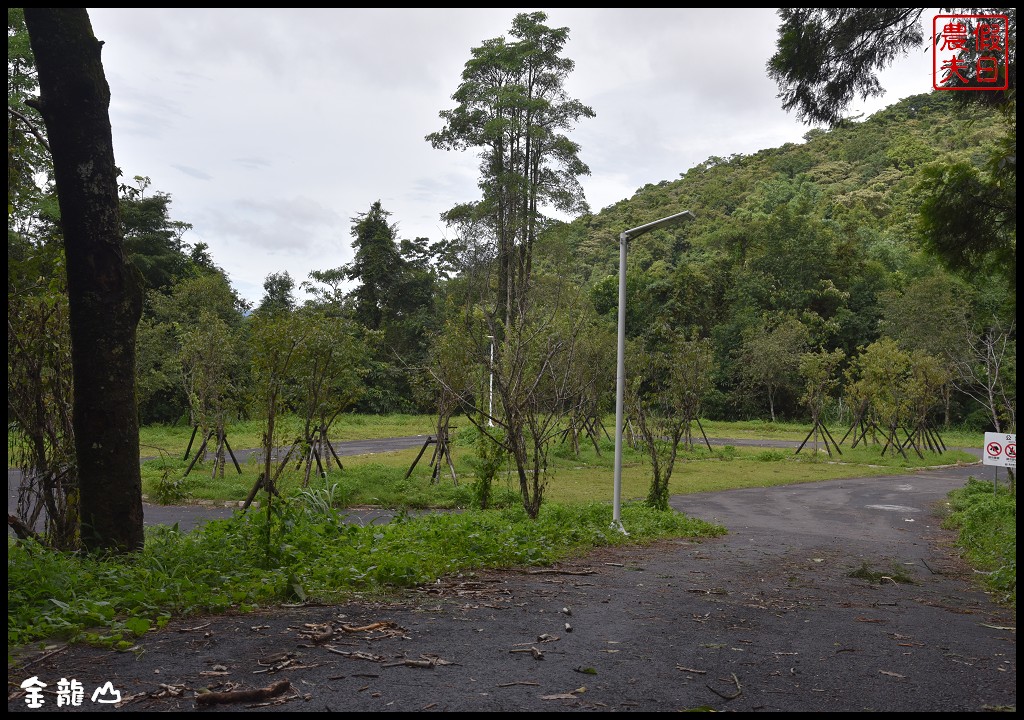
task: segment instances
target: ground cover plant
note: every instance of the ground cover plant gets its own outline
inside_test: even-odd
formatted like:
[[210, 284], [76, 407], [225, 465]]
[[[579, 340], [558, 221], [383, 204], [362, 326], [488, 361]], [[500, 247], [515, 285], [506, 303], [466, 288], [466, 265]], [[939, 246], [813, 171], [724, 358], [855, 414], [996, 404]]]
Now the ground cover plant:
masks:
[[963, 549], [964, 556], [977, 571], [984, 573], [984, 584], [996, 597], [999, 602], [1015, 607], [1016, 599], [1016, 497], [1007, 487], [971, 477], [966, 486], [951, 493], [949, 514], [945, 520], [945, 526], [959, 531], [959, 546]]
[[665, 537], [706, 537], [725, 533], [724, 528], [672, 512], [655, 511], [635, 503], [622, 509], [630, 528], [629, 538], [612, 529], [610, 505], [598, 503], [575, 505], [546, 504], [536, 521], [528, 518], [522, 508], [433, 514], [414, 518], [404, 514], [386, 525], [346, 524], [343, 512], [300, 497], [260, 511], [210, 523], [188, 534], [166, 527], [149, 529], [144, 550], [132, 558], [79, 555], [50, 551], [31, 541], [8, 541], [8, 648], [55, 637], [106, 644], [122, 650], [133, 646], [139, 636], [166, 623], [171, 617], [233, 609], [244, 610], [285, 601], [333, 602], [430, 582], [444, 575], [483, 568], [545, 565], [601, 545], [641, 544]]

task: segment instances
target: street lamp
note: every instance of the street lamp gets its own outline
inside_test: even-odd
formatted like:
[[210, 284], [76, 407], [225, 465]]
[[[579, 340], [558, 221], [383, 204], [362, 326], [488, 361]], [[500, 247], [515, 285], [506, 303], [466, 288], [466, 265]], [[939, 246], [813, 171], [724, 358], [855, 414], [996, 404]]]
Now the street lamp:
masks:
[[627, 247], [630, 240], [655, 229], [689, 220], [695, 220], [695, 215], [690, 211], [683, 211], [622, 232], [619, 237], [620, 247], [618, 306], [618, 338], [617, 361], [615, 445], [613, 515], [612, 526], [625, 533], [621, 520], [622, 442], [623, 436], [625, 377], [625, 335]]
[[487, 336], [490, 340], [490, 358], [489, 369], [490, 373], [489, 380], [489, 401], [488, 424], [489, 426], [493, 427], [493, 372], [494, 350], [494, 335], [489, 335]]

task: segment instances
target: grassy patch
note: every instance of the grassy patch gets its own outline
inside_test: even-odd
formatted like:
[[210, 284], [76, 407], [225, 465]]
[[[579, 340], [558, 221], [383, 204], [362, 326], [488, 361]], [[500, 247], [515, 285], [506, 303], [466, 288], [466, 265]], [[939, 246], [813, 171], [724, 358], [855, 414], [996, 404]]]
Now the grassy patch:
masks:
[[[333, 470], [303, 486], [304, 471], [290, 464], [278, 482], [285, 501], [228, 521], [216, 521], [185, 535], [172, 528], [150, 528], [144, 552], [128, 560], [53, 553], [31, 543], [8, 542], [9, 648], [55, 636], [129, 648], [146, 632], [176, 616], [247, 608], [301, 598], [327, 602], [414, 585], [454, 572], [519, 565], [542, 565], [598, 546], [643, 542], [661, 538], [719, 534], [725, 530], [673, 513], [657, 513], [635, 502], [647, 496], [651, 470], [646, 455], [626, 445], [623, 452], [622, 519], [631, 535], [610, 532], [614, 444], [605, 437], [597, 449], [584, 441], [578, 454], [567, 445], [552, 449], [548, 464], [549, 481], [540, 520], [530, 522], [521, 511], [517, 475], [508, 463], [499, 469], [493, 489], [494, 510], [441, 513], [413, 519], [403, 513], [390, 524], [365, 527], [344, 523], [344, 507], [374, 505], [400, 509], [431, 508], [465, 509], [471, 507], [475, 441], [460, 428], [452, 446], [458, 481], [444, 472], [434, 482], [427, 452], [409, 477], [405, 477], [420, 448], [371, 455], [343, 457], [345, 471]], [[957, 451], [904, 459], [873, 444], [844, 450], [842, 457], [793, 449], [699, 444], [679, 456], [669, 491], [676, 495], [900, 472], [909, 468], [976, 460], [972, 455]], [[186, 479], [184, 454], [190, 428], [145, 428], [149, 459], [142, 463], [143, 489], [151, 501], [180, 502], [184, 497], [239, 501], [247, 496], [260, 471], [256, 457], [245, 462], [239, 475], [229, 461], [223, 477], [212, 477], [211, 463], [198, 463]], [[961, 529], [965, 550], [1003, 597], [1015, 604], [1015, 506], [980, 482], [986, 493], [971, 485], [951, 503], [950, 523]], [[430, 434], [433, 417], [367, 418], [352, 416], [339, 421], [338, 440]], [[235, 450], [258, 445], [259, 423], [229, 429], [229, 439]], [[803, 439], [805, 428], [783, 428], [767, 434], [773, 439]], [[710, 437], [742, 436], [744, 429], [731, 424], [707, 430]]]
[[848, 573], [848, 577], [854, 578], [866, 581], [872, 584], [879, 584], [892, 583], [901, 585], [914, 584], [913, 578], [902, 568], [898, 564], [894, 563], [889, 570], [876, 570], [872, 568], [864, 561], [861, 566]]
[[[793, 449], [713, 445], [711, 450], [702, 444], [680, 453], [669, 489], [672, 494], [707, 492], [738, 487], [761, 487], [900, 472], [912, 468], [976, 461], [971, 454], [953, 450], [940, 455], [926, 452], [923, 460], [911, 452], [906, 459], [890, 450], [882, 456], [880, 445], [861, 446], [830, 458], [822, 449], [816, 454], [806, 447], [798, 456]], [[344, 472], [333, 466], [326, 479], [313, 476], [309, 485], [315, 488], [338, 484], [338, 505], [377, 505], [399, 508], [444, 508], [469, 507], [472, 503], [470, 488], [474, 479], [474, 441], [465, 439], [460, 429], [451, 447], [458, 478], [453, 482], [446, 466], [434, 482], [429, 448], [408, 478], [404, 478], [420, 450], [416, 448], [371, 455], [342, 457]], [[557, 502], [580, 503], [610, 500], [613, 473], [614, 443], [605, 439], [596, 451], [592, 445], [582, 445], [578, 457], [567, 443], [553, 449], [549, 458], [549, 483], [544, 497]], [[260, 473], [259, 461], [253, 456], [243, 464], [240, 476], [229, 461], [223, 478], [211, 478], [212, 463], [198, 463], [187, 478], [187, 490], [195, 499], [244, 500]], [[626, 445], [623, 450], [623, 499], [643, 499], [648, 493], [651, 472], [648, 457]], [[142, 464], [143, 492], [154, 502], [161, 496], [160, 484], [183, 473], [188, 464], [179, 457], [149, 460]], [[518, 502], [518, 479], [511, 463], [500, 467], [494, 485], [494, 505], [504, 506]], [[288, 497], [303, 491], [304, 471], [293, 464], [282, 473], [278, 489]]]
[[661, 538], [708, 536], [724, 534], [724, 528], [672, 512], [657, 512], [636, 504], [624, 505], [622, 517], [631, 530], [628, 538], [611, 528], [611, 508], [606, 503], [571, 506], [548, 503], [534, 522], [518, 508], [429, 515], [416, 518], [402, 515], [387, 525], [360, 526], [345, 523], [343, 515], [305, 497], [265, 510], [210, 523], [186, 535], [165, 527], [149, 530], [143, 552], [129, 559], [94, 557], [52, 552], [30, 542], [8, 541], [8, 648], [55, 637], [128, 648], [147, 630], [164, 625], [171, 616], [242, 609], [294, 599], [329, 602], [421, 584], [458, 571], [515, 566], [542, 566], [599, 546], [645, 543]]
[[945, 526], [959, 531], [959, 545], [973, 567], [985, 573], [984, 584], [999, 602], [1015, 607], [1016, 601], [1016, 497], [1004, 487], [995, 488], [993, 483], [981, 481], [972, 477], [966, 486], [950, 493], [949, 514], [944, 521]]
[[[924, 460], [910, 452], [906, 460], [890, 451], [883, 455], [881, 446], [860, 447], [830, 459], [822, 450], [816, 455], [807, 449], [796, 455], [793, 449], [722, 446], [695, 446], [692, 451], [680, 453], [669, 489], [672, 494], [704, 493], [735, 488], [766, 488], [776, 485], [898, 472], [910, 468], [976, 461], [972, 455], [957, 450], [939, 455], [926, 453]], [[372, 455], [342, 457], [344, 472], [333, 465], [326, 478], [310, 477], [311, 487], [338, 485], [339, 506], [372, 505], [399, 508], [445, 508], [468, 507], [473, 503], [469, 489], [474, 477], [475, 446], [457, 436], [451, 447], [458, 479], [454, 482], [445, 464], [434, 482], [429, 448], [408, 479], [406, 475], [420, 451], [416, 448]], [[549, 457], [547, 499], [565, 503], [610, 501], [614, 453], [613, 442], [602, 441], [599, 454], [592, 446], [582, 447], [578, 457], [567, 444], [554, 449]], [[182, 486], [193, 498], [211, 500], [245, 500], [262, 469], [255, 455], [243, 464], [241, 476], [229, 461], [222, 477], [212, 477], [212, 462], [197, 463]], [[161, 486], [181, 476], [188, 464], [179, 458], [160, 458], [142, 462], [142, 492], [154, 503], [163, 495]], [[650, 463], [646, 456], [627, 446], [623, 452], [623, 499], [646, 499], [650, 478]], [[507, 462], [497, 473], [494, 502], [499, 506], [517, 503], [519, 483], [513, 466]], [[279, 490], [288, 497], [303, 491], [305, 471], [293, 463], [280, 475]]]

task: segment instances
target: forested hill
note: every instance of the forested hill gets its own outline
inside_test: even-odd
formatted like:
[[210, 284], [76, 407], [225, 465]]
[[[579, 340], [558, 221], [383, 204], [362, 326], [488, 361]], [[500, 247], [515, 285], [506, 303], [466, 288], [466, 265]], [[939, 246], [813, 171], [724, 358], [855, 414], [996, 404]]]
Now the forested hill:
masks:
[[[921, 197], [914, 190], [928, 162], [966, 160], [982, 168], [1004, 128], [997, 114], [975, 107], [964, 109], [955, 103], [951, 93], [937, 92], [906, 98], [863, 121], [830, 131], [811, 129], [802, 144], [791, 143], [751, 155], [713, 156], [674, 179], [644, 186], [631, 197], [573, 223], [567, 240], [579, 259], [581, 278], [592, 281], [617, 272], [619, 232], [686, 209], [695, 212], [696, 221], [676, 230], [655, 233], [630, 247], [630, 268], [663, 277], [681, 263], [702, 265], [729, 259], [743, 264], [780, 249], [766, 242], [764, 226], [780, 213], [791, 210], [810, 222], [839, 232], [842, 241], [856, 241], [864, 258], [882, 261], [890, 269], [920, 248], [916, 224]], [[808, 246], [805, 262], [826, 246]]]
[[[559, 228], [546, 237], [550, 255], [572, 258], [572, 271], [590, 293], [599, 314], [614, 325], [618, 277], [618, 236], [621, 231], [689, 209], [697, 216], [693, 222], [649, 233], [631, 242], [629, 251], [627, 331], [650, 347], [679, 334], [710, 339], [715, 346], [719, 388], [730, 388], [720, 400], [735, 411], [746, 404], [738, 390], [758, 351], [757, 337], [768, 338], [789, 322], [812, 349], [842, 350], [848, 360], [886, 334], [905, 347], [942, 355], [952, 342], [951, 327], [962, 327], [964, 314], [979, 322], [995, 313], [1012, 318], [1016, 291], [1000, 273], [965, 278], [948, 273], [925, 248], [918, 218], [928, 192], [919, 185], [929, 172], [965, 162], [982, 172], [1008, 127], [997, 113], [975, 106], [964, 109], [949, 93], [937, 92], [906, 99], [862, 121], [828, 131], [814, 128], [805, 135], [805, 142], [727, 158], [712, 157], [675, 178], [640, 188], [632, 197]], [[795, 411], [799, 401], [795, 392], [784, 405]], [[765, 412], [757, 400], [748, 411]]]

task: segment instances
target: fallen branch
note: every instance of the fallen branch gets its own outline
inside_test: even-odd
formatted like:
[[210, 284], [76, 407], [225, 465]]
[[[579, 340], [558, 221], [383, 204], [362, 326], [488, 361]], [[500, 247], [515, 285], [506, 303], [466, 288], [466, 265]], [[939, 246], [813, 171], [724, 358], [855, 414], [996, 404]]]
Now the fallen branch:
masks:
[[305, 624], [309, 631], [308, 637], [311, 642], [318, 644], [330, 640], [334, 634], [334, 630], [332, 625], [328, 623], [325, 625]]
[[385, 658], [371, 653], [360, 651], [346, 651], [340, 650], [334, 647], [326, 645], [322, 647], [328, 651], [351, 659], [365, 660], [375, 662], [383, 662]]
[[419, 659], [403, 658], [395, 662], [383, 664], [382, 667], [400, 667], [398, 666], [427, 668], [432, 669], [440, 665], [451, 665], [453, 663], [435, 655], [421, 655]]
[[181, 633], [197, 631], [203, 629], [207, 628], [212, 624], [209, 622], [198, 626], [186, 628], [178, 628], [177, 632]]
[[240, 690], [219, 692], [211, 691], [199, 694], [196, 698], [197, 704], [205, 705], [223, 703], [256, 701], [271, 698], [281, 694], [291, 687], [289, 679], [283, 679], [266, 687], [252, 690]]
[[676, 669], [680, 671], [698, 674], [706, 674], [706, 671], [702, 670], [699, 670], [682, 666], [677, 664]]
[[498, 685], [497, 687], [527, 686], [539, 686], [541, 683], [530, 681], [512, 681], [514, 682], [503, 683]]
[[41, 536], [35, 532], [19, 517], [9, 513], [9, 518], [8, 520], [9, 526], [15, 533], [19, 539], [26, 540], [31, 539], [45, 545], [45, 542]]
[[343, 624], [342, 629], [346, 632], [352, 633], [361, 632], [366, 632], [379, 629], [392, 628], [396, 628], [397, 626], [393, 621], [381, 621], [362, 626], [352, 626]]
[[508, 652], [513, 653], [531, 653], [535, 659], [540, 660], [544, 659], [544, 655], [543, 652], [536, 648], [531, 646], [532, 647], [526, 648], [513, 649]]
[[726, 700], [730, 700], [738, 698], [741, 695], [742, 691], [739, 680], [735, 674], [732, 674], [732, 678], [737, 688], [737, 692], [731, 695], [726, 695], [719, 692], [709, 684], [705, 684], [710, 690], [720, 697]]
[[23, 670], [37, 663], [47, 659], [68, 649], [67, 644], [37, 657], [19, 667], [18, 669]]
[[527, 574], [535, 575], [546, 574], [582, 575], [589, 575], [597, 573], [593, 570], [572, 571], [574, 570], [544, 569], [539, 569], [535, 570], [531, 570], [527, 571]]

